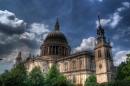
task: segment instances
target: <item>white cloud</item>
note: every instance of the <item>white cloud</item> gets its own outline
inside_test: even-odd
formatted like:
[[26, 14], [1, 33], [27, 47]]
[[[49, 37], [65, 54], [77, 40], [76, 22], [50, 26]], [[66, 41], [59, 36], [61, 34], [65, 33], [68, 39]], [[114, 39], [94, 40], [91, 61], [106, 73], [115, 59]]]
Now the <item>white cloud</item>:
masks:
[[87, 39], [83, 39], [81, 44], [79, 44], [81, 45], [73, 49], [73, 53], [79, 52], [83, 51], [88, 50], [92, 51], [94, 49], [94, 45], [95, 39], [94, 37], [90, 37]]
[[127, 51], [123, 50], [118, 52], [117, 52], [114, 57], [114, 65], [117, 66], [123, 61], [126, 61], [126, 57], [127, 59], [126, 54], [129, 54], [130, 52], [130, 50]]
[[92, 2], [95, 1], [103, 2], [103, 0], [88, 0]]
[[34, 33], [30, 33], [27, 32], [23, 33], [20, 37], [20, 39], [24, 39], [33, 40], [35, 38], [35, 34]]
[[[40, 53], [40, 49], [37, 50], [37, 46], [37, 45], [41, 45], [43, 42], [43, 41], [47, 35], [50, 31], [48, 28], [48, 26], [42, 23], [32, 23], [28, 29], [26, 30], [28, 31], [24, 31], [26, 24], [23, 20], [18, 20], [20, 19], [16, 18], [14, 13], [7, 11], [0, 11], [0, 28], [3, 25], [5, 25], [3, 26], [7, 28], [1, 28], [0, 29], [0, 30], [3, 29], [4, 32], [1, 31], [0, 34], [0, 45], [1, 45], [0, 47], [4, 47], [2, 45], [6, 46], [4, 48], [6, 49], [3, 49], [0, 56], [1, 56], [0, 58], [4, 59], [0, 62], [0, 70], [1, 68], [0, 73], [1, 73], [6, 69], [10, 70], [13, 67], [14, 61], [20, 50], [22, 52], [22, 56], [24, 59], [28, 57], [29, 55], [29, 53], [35, 54], [35, 55], [39, 53]], [[12, 34], [8, 34], [5, 32], [9, 31], [7, 32], [11, 33], [12, 29], [13, 31], [13, 36]], [[19, 33], [20, 29], [23, 31], [19, 34], [16, 34], [16, 32]], [[9, 49], [8, 47], [9, 45]], [[33, 46], [33, 50], [32, 48]], [[34, 49], [35, 47], [36, 49]], [[8, 30], [5, 30], [6, 29]], [[6, 47], [8, 48], [5, 48]], [[7, 53], [9, 54], [6, 54]]]
[[42, 23], [43, 24], [39, 23], [33, 23], [30, 25], [30, 29], [29, 27], [28, 32], [24, 32], [20, 37], [20, 39], [33, 40], [37, 41], [40, 45], [46, 37], [50, 31], [48, 28], [48, 26]]
[[[121, 12], [126, 9], [130, 8], [130, 3], [128, 2], [122, 2], [123, 7], [116, 8], [118, 9], [112, 14], [110, 16], [108, 19], [102, 19], [100, 20], [103, 27], [106, 26], [110, 26], [111, 28], [115, 28], [123, 18], [123, 17], [120, 16], [120, 12]], [[98, 25], [98, 21], [96, 21], [96, 28]]]
[[39, 23], [34, 23], [30, 25], [30, 32], [35, 33], [39, 35], [41, 35], [41, 34], [50, 32], [50, 29], [49, 31], [48, 26], [42, 23], [41, 24]]
[[10, 27], [12, 30], [16, 30], [19, 29], [17, 30], [23, 29], [21, 30], [25, 29], [26, 25], [26, 23], [24, 21], [17, 18], [16, 18], [15, 14], [6, 10], [4, 11], [0, 10], [0, 24], [6, 26]]
[[103, 2], [103, 0], [98, 0], [99, 2]]
[[123, 17], [120, 16], [118, 12], [115, 12], [112, 17], [111, 16], [112, 22], [110, 24], [111, 28], [115, 28], [121, 20]]
[[122, 5], [128, 8], [130, 8], [130, 3], [128, 2], [123, 2]]
[[121, 7], [116, 9], [118, 10], [116, 11], [120, 12], [126, 9], [124, 8], [126, 7]]
[[[111, 21], [111, 19], [101, 19], [100, 22], [103, 27], [108, 26]], [[96, 21], [96, 24], [98, 28], [98, 21]]]

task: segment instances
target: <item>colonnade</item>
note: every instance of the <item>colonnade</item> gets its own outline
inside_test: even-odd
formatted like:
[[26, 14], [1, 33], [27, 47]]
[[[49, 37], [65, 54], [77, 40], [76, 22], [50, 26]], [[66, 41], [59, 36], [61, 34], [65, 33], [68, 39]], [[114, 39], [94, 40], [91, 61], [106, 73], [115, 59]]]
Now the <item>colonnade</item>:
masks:
[[46, 46], [48, 47], [43, 47], [41, 51], [41, 55], [51, 55], [49, 54], [56, 55], [64, 55], [65, 56], [70, 55], [70, 50], [64, 47], [58, 46]]

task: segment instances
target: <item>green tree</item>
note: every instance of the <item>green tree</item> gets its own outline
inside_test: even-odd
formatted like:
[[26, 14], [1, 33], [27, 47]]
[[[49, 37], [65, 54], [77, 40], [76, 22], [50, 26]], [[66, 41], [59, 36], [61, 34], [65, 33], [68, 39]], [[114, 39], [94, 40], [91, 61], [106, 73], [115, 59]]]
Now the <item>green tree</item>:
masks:
[[124, 62], [122, 62], [117, 68], [117, 70], [115, 76], [115, 80], [122, 80], [126, 77], [124, 72], [123, 71], [123, 66], [124, 68], [127, 64]]
[[8, 77], [4, 82], [4, 86], [25, 86], [23, 80], [24, 82], [24, 78], [25, 79], [27, 74], [26, 73], [26, 67], [25, 67], [23, 62], [19, 63], [15, 68], [13, 68], [8, 76]]
[[44, 86], [44, 77], [39, 66], [37, 66], [33, 68], [31, 72], [30, 72], [28, 76], [25, 80], [26, 81], [24, 81], [26, 86]]
[[0, 75], [0, 86], [2, 86], [2, 77]]
[[126, 58], [127, 62], [130, 62], [130, 54], [125, 55], [127, 56], [127, 60]]
[[10, 72], [7, 70], [5, 70], [3, 74], [1, 74], [0, 78], [1, 84], [0, 82], [0, 86], [4, 86], [5, 81], [6, 82], [10, 75]]
[[130, 54], [127, 54], [127, 56], [126, 65], [122, 68], [122, 72], [125, 74], [125, 78], [123, 79], [128, 80], [130, 80]]
[[97, 81], [95, 76], [92, 75], [88, 77], [85, 82], [85, 86], [97, 86]]
[[67, 80], [65, 76], [61, 74], [60, 73], [56, 66], [57, 65], [52, 65], [52, 66], [49, 70], [45, 76], [45, 86], [75, 86], [68, 80]]

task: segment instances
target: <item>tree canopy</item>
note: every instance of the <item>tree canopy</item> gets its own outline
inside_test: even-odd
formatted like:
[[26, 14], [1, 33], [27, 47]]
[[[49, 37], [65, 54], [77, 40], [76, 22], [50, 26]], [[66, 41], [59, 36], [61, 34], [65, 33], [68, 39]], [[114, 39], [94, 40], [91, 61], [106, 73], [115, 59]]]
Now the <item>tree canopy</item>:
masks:
[[59, 71], [56, 66], [57, 65], [52, 65], [52, 66], [49, 70], [45, 76], [45, 86], [75, 86], [68, 80], [67, 80], [65, 76], [59, 72]]
[[127, 62], [123, 62], [118, 66], [115, 77], [115, 80], [130, 80], [130, 54], [125, 55], [127, 56], [126, 61]]
[[96, 86], [97, 85], [97, 81], [95, 76], [92, 75], [88, 77], [85, 82], [85, 86]]
[[44, 86], [44, 77], [39, 66], [36, 66], [36, 68], [35, 66], [26, 78], [24, 82], [26, 86]]

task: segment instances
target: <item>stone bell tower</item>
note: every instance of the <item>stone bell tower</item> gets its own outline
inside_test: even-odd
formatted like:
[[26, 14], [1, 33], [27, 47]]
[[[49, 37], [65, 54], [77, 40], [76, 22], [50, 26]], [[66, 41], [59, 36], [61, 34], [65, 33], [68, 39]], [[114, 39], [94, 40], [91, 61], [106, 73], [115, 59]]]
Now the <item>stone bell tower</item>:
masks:
[[99, 83], [108, 82], [112, 80], [114, 76], [113, 69], [114, 66], [113, 65], [112, 51], [111, 50], [112, 47], [111, 47], [109, 39], [108, 40], [107, 42], [106, 39], [106, 38], [104, 34], [104, 30], [101, 26], [100, 22], [100, 18], [98, 14], [98, 23], [99, 23], [97, 31], [97, 37], [98, 35], [97, 39], [97, 43], [95, 43], [94, 52], [95, 50], [95, 56], [96, 68], [96, 72], [97, 82]]

